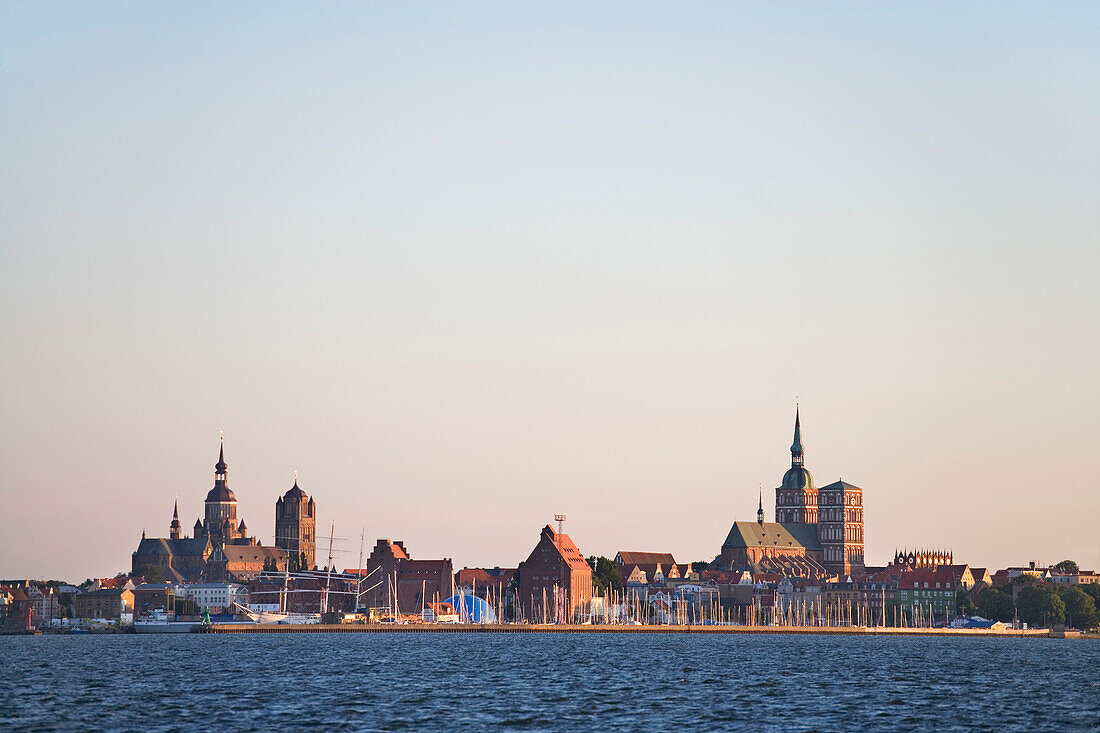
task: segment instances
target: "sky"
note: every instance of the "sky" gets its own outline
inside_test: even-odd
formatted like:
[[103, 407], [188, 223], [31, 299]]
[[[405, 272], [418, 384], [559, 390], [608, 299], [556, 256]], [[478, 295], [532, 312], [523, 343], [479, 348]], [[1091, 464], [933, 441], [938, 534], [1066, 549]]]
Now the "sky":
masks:
[[176, 496], [185, 528], [202, 512], [222, 434], [239, 513], [264, 543], [272, 543], [275, 499], [298, 480], [318, 504], [318, 534], [333, 534], [337, 566], [356, 565], [361, 537], [402, 539], [414, 558], [452, 557], [456, 566], [516, 566], [557, 512], [584, 554], [669, 550], [682, 562], [713, 559], [734, 520], [754, 520], [760, 486], [769, 521], [788, 456], [797, 399], [808, 467], [819, 486], [840, 478], [864, 488], [867, 562], [884, 565], [899, 547], [952, 548], [957, 561], [993, 568], [1070, 558], [1100, 570], [1100, 491], [1092, 476], [1100, 435], [1100, 289], [1100, 8], [1096, 4], [510, 3], [2, 3], [0, 21], [0, 578], [88, 578], [127, 570], [142, 532], [165, 537]]

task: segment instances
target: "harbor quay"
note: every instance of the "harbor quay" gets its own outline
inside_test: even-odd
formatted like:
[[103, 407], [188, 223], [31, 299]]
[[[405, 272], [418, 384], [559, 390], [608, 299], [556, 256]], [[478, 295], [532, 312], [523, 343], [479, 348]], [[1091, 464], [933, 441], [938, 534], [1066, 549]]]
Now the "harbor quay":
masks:
[[1079, 632], [1056, 632], [1046, 629], [913, 628], [883, 627], [757, 626], [654, 625], [522, 624], [461, 624], [217, 624], [193, 627], [192, 633], [234, 634], [279, 633], [486, 633], [498, 634], [521, 633], [620, 634], [683, 634], [706, 635], [755, 634], [810, 634], [840, 636], [911, 636], [1047, 638], [1091, 638]]

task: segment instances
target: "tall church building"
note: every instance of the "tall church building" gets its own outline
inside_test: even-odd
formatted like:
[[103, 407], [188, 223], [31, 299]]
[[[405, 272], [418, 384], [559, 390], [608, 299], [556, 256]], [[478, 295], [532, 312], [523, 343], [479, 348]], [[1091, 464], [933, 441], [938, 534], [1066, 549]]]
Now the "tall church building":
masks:
[[761, 503], [757, 522], [735, 522], [713, 567], [720, 570], [747, 569], [791, 575], [810, 576], [825, 573], [842, 576], [864, 573], [864, 547], [862, 489], [840, 480], [819, 488], [805, 465], [799, 413], [797, 409], [791, 451], [791, 464], [775, 492], [775, 523], [765, 523]]
[[316, 545], [315, 522], [315, 501], [303, 491], [295, 480], [293, 487], [277, 500], [275, 510], [275, 545], [287, 551], [288, 555], [297, 557], [304, 553], [306, 562], [305, 570], [315, 568], [315, 551]]
[[224, 444], [219, 448], [219, 458], [215, 468], [215, 482], [205, 499], [205, 520], [196, 520], [195, 537], [207, 537], [215, 548], [224, 545], [257, 545], [258, 541], [248, 536], [248, 529], [243, 519], [237, 520], [237, 501], [234, 494], [228, 485], [228, 467], [224, 459]]

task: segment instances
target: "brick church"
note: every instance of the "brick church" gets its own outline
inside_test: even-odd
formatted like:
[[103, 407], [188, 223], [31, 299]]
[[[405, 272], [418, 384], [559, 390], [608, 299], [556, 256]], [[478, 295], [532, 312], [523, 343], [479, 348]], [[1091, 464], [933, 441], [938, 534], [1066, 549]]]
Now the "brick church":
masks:
[[711, 566], [715, 570], [749, 570], [795, 577], [818, 577], [860, 575], [864, 572], [864, 549], [862, 489], [841, 480], [816, 488], [812, 475], [805, 467], [799, 415], [797, 410], [791, 449], [791, 466], [775, 491], [775, 522], [765, 522], [761, 495], [756, 522], [734, 522], [719, 555]]
[[132, 572], [137, 573], [145, 566], [152, 565], [163, 570], [167, 582], [190, 583], [206, 581], [247, 580], [273, 564], [279, 570], [285, 569], [288, 554], [292, 552], [299, 558], [304, 555], [309, 568], [313, 568], [315, 540], [315, 503], [296, 484], [276, 502], [276, 546], [263, 546], [250, 532], [243, 518], [238, 519], [236, 498], [228, 483], [228, 468], [221, 445], [215, 469], [214, 485], [205, 497], [204, 516], [196, 520], [191, 538], [183, 534], [176, 502], [167, 538], [148, 538], [144, 533], [137, 549], [132, 556]]

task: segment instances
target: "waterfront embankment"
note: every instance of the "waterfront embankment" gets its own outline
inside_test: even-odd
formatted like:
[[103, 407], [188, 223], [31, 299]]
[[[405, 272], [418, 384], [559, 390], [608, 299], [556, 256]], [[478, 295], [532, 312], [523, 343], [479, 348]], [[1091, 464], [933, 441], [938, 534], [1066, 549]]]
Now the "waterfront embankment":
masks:
[[675, 625], [619, 625], [463, 624], [413, 624], [401, 625], [377, 624], [247, 624], [196, 626], [193, 631], [199, 633], [231, 634], [264, 633], [488, 633], [493, 634], [512, 633], [649, 634], [682, 634], [703, 635], [726, 634], [808, 634], [830, 636], [903, 636], [984, 637], [1081, 638], [1066, 632], [1052, 632], [1047, 629], [967, 629], [933, 628], [775, 626]]

